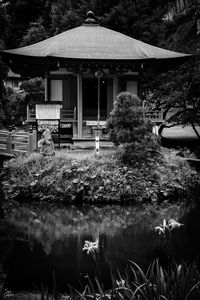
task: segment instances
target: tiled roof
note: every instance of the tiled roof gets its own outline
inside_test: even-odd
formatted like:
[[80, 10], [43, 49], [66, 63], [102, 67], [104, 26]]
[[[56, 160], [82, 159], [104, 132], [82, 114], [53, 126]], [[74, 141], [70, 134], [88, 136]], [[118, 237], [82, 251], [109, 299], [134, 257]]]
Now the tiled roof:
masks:
[[182, 58], [188, 56], [187, 54], [179, 53], [167, 50], [147, 44], [120, 33], [95, 24], [84, 24], [82, 26], [69, 30], [45, 40], [28, 46], [10, 50], [5, 50], [4, 52], [16, 55], [19, 55], [29, 57], [51, 57], [71, 59], [92, 60], [126, 60], [124, 61], [134, 60], [139, 61], [153, 59], [161, 59]]

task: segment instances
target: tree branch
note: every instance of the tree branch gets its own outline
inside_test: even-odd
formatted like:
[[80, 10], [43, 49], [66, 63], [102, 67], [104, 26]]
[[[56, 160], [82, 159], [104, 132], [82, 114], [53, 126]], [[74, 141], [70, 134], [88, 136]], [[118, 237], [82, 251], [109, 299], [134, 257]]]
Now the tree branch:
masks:
[[200, 142], [200, 136], [196, 128], [195, 127], [194, 123], [192, 122], [191, 121], [191, 125], [194, 131], [197, 136], [197, 137]]

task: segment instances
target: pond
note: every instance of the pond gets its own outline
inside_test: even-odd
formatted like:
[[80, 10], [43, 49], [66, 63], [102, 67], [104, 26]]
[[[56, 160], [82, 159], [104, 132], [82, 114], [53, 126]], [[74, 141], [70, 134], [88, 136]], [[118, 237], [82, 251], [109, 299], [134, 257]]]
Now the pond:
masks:
[[[197, 258], [200, 252], [199, 238], [200, 226], [200, 214], [197, 210], [191, 211], [175, 206], [159, 209], [152, 208], [142, 209], [132, 207], [110, 206], [101, 207], [93, 206], [72, 207], [63, 208], [46, 206], [26, 206], [13, 209], [0, 227], [1, 232], [0, 247], [0, 263], [6, 276], [6, 288], [15, 292], [40, 290], [42, 286], [47, 287], [50, 292], [56, 286], [57, 291], [63, 293], [69, 291], [69, 285], [81, 291], [87, 282], [87, 275], [94, 277], [97, 267], [101, 275], [105, 288], [110, 288], [111, 272], [119, 272], [123, 273], [126, 266], [131, 259], [144, 269], [158, 256], [162, 263], [166, 264], [166, 248], [161, 237], [154, 231], [154, 227], [162, 223], [163, 219], [173, 219], [178, 220], [185, 225], [174, 230], [172, 236], [170, 254], [176, 261], [192, 261]], [[86, 240], [91, 241], [99, 240], [99, 246], [95, 263], [92, 255], [82, 250]]]

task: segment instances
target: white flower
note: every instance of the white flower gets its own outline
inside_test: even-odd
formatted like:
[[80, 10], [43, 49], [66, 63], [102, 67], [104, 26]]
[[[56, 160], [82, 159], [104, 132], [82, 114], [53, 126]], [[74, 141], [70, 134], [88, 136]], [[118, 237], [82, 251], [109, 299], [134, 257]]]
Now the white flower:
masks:
[[159, 235], [165, 235], [166, 232], [169, 232], [176, 228], [180, 228], [179, 227], [184, 225], [172, 219], [171, 218], [168, 222], [168, 224], [164, 218], [163, 223], [164, 224], [154, 227], [154, 229], [157, 233], [158, 232]]
[[167, 226], [167, 224], [166, 219], [163, 219], [163, 228], [164, 230]]
[[99, 249], [99, 242], [98, 238], [95, 242], [85, 241], [85, 242], [84, 246], [82, 250], [85, 251], [87, 251], [87, 254], [93, 253]]
[[157, 232], [158, 232], [159, 236], [160, 235], [165, 233], [165, 231], [161, 226], [157, 226], [153, 229]]
[[168, 222], [168, 226], [170, 230], [173, 230], [174, 228], [178, 228], [182, 226], [183, 226], [183, 224], [176, 221], [172, 219], [171, 218]]
[[118, 287], [125, 287], [125, 280], [123, 279], [119, 280], [120, 281], [116, 280], [116, 283]]

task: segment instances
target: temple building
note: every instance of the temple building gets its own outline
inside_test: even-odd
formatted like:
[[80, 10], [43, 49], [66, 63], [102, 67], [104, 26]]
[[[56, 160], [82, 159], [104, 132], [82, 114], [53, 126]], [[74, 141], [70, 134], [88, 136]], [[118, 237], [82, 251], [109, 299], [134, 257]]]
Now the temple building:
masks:
[[22, 77], [20, 74], [16, 74], [14, 73], [9, 69], [6, 80], [5, 79], [5, 84], [6, 86], [11, 88], [15, 90], [15, 91], [19, 91], [19, 88], [21, 84], [25, 81], [26, 81], [30, 78], [26, 77]]
[[[113, 107], [113, 103], [118, 93], [122, 91], [128, 91], [135, 94], [140, 95], [141, 91], [141, 78], [146, 77], [152, 77], [169, 69], [174, 68], [183, 63], [190, 57], [190, 55], [171, 51], [152, 46], [115, 31], [106, 28], [99, 25], [97, 19], [90, 10], [83, 25], [67, 31], [32, 45], [15, 49], [1, 51], [2, 56], [13, 72], [20, 74], [24, 77], [31, 77], [42, 76], [45, 80], [45, 93], [43, 102], [39, 101], [32, 104], [27, 108], [27, 121], [34, 124], [36, 121], [45, 122], [59, 120], [61, 127], [68, 127], [71, 123], [73, 137], [74, 141], [87, 140], [93, 139], [94, 135], [93, 128], [98, 125], [103, 128], [106, 120]], [[108, 137], [107, 133], [102, 130], [101, 139]]]

